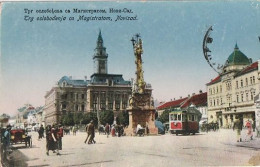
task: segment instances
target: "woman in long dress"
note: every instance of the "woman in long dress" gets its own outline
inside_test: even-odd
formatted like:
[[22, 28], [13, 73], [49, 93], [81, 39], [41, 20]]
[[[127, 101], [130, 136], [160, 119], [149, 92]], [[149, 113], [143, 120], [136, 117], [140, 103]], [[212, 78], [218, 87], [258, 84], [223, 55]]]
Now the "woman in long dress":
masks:
[[250, 139], [253, 140], [253, 136], [252, 125], [250, 121], [248, 120], [246, 123], [247, 131], [248, 129], [247, 134], [247, 139], [249, 142]]

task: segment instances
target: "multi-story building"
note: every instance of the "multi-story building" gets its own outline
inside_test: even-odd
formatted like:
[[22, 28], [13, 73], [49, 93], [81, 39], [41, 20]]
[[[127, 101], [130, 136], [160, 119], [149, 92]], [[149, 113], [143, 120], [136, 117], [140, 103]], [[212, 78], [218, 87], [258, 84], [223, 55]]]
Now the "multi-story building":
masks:
[[233, 52], [228, 58], [219, 76], [212, 80], [207, 84], [208, 98], [208, 118], [209, 122], [218, 122], [221, 127], [228, 128], [232, 127], [233, 122], [235, 118], [235, 115], [238, 115], [244, 122], [249, 119], [253, 122], [255, 121], [255, 113], [256, 107], [254, 103], [254, 98], [259, 92], [259, 86], [258, 75], [259, 71], [258, 67], [259, 63], [257, 62], [252, 63], [252, 60], [240, 51], [237, 45], [236, 45]]
[[44, 109], [45, 113], [46, 124], [56, 123], [60, 121], [60, 116], [68, 112], [93, 112], [100, 111], [113, 110], [115, 115], [119, 112], [127, 109], [129, 96], [131, 95], [132, 84], [131, 81], [124, 81], [122, 74], [108, 74], [108, 63], [107, 65], [108, 54], [106, 53], [106, 49], [103, 44], [103, 39], [100, 31], [97, 42], [97, 45], [93, 56], [94, 66], [94, 74], [91, 75], [90, 80], [76, 80], [66, 76], [62, 77], [58, 82], [45, 96], [45, 105]]

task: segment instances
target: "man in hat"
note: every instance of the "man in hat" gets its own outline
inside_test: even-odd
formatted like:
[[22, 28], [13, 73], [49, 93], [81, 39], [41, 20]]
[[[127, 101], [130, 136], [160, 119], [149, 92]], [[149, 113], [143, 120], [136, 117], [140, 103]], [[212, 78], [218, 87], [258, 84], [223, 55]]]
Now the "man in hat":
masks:
[[[89, 144], [93, 143], [91, 142], [94, 141], [94, 137], [95, 131], [93, 120], [92, 119], [88, 125], [87, 126], [87, 130], [86, 128], [87, 133], [87, 137], [85, 141], [84, 142], [85, 144], [88, 140], [88, 145]], [[89, 142], [88, 139], [88, 137], [89, 138]]]

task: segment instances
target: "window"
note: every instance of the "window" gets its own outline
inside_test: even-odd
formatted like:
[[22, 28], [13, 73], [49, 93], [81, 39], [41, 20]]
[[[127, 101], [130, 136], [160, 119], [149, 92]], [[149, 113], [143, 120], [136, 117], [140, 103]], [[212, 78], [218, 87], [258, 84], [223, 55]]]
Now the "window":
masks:
[[241, 80], [241, 87], [243, 87], [243, 80]]
[[75, 111], [78, 111], [78, 105], [75, 105]]
[[246, 86], [248, 86], [248, 78], [246, 78]]
[[238, 81], [236, 81], [236, 88], [238, 88]]
[[178, 120], [181, 121], [181, 114], [178, 114]]
[[246, 101], [248, 101], [248, 93], [246, 93]]
[[253, 84], [255, 84], [255, 76], [253, 76]]
[[222, 99], [221, 97], [220, 102], [221, 104], [220, 105], [224, 104], [222, 103]]
[[83, 105], [81, 105], [81, 111], [84, 111], [85, 106]]
[[250, 84], [252, 85], [253, 84], [253, 80], [251, 76], [250, 78]]
[[218, 85], [216, 88], [216, 92], [218, 93]]
[[62, 104], [62, 110], [66, 110], [66, 104]]
[[215, 107], [215, 98], [213, 101]]
[[219, 105], [219, 99], [217, 99], [217, 105]]
[[81, 98], [84, 99], [85, 95], [83, 94], [82, 93]]
[[241, 102], [243, 102], [243, 94], [241, 94]]
[[210, 100], [210, 106], [212, 106], [212, 100]]
[[191, 121], [195, 121], [195, 116], [193, 115], [190, 116], [192, 117]]
[[253, 93], [253, 92], [251, 92], [251, 100], [253, 100], [253, 96], [254, 98]]
[[237, 104], [239, 101], [239, 95], [237, 95]]
[[220, 84], [220, 93], [222, 93], [222, 86]]

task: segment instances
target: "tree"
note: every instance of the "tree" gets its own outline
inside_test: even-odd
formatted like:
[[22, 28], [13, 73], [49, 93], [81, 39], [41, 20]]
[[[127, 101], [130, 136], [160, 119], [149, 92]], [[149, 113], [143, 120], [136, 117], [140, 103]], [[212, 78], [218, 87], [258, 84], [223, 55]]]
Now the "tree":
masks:
[[118, 123], [116, 124], [121, 124], [125, 126], [129, 125], [129, 115], [127, 111], [122, 111], [122, 112], [118, 114], [116, 122]]
[[113, 111], [109, 110], [107, 111], [101, 111], [99, 114], [100, 118], [100, 122], [103, 126], [104, 125], [107, 123], [112, 124], [114, 120], [114, 115]]
[[83, 113], [79, 112], [75, 112], [73, 116], [74, 124], [78, 124], [83, 123], [81, 122], [83, 117]]
[[62, 115], [61, 120], [61, 121], [63, 124], [64, 125], [69, 126], [73, 126], [74, 124], [73, 114], [70, 112], [68, 113], [67, 113], [64, 115]]
[[164, 110], [162, 114], [162, 115], [159, 116], [157, 120], [163, 122], [161, 123], [165, 123], [169, 122], [169, 116], [170, 110]]

